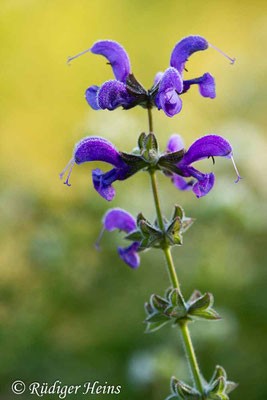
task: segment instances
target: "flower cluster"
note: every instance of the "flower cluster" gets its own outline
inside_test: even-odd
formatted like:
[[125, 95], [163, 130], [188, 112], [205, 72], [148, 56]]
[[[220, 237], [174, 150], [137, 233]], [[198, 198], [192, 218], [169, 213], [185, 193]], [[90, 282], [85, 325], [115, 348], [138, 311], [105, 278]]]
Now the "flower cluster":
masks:
[[103, 218], [103, 226], [98, 240], [95, 246], [99, 251], [100, 247], [100, 241], [105, 230], [110, 232], [116, 229], [127, 234], [125, 239], [132, 242], [130, 246], [124, 247], [118, 247], [118, 253], [120, 257], [126, 264], [135, 269], [139, 266], [140, 262], [139, 252], [152, 248], [164, 248], [167, 242], [168, 246], [182, 245], [183, 239], [183, 234], [190, 228], [195, 219], [186, 217], [183, 210], [180, 206], [176, 205], [171, 220], [164, 220], [164, 233], [159, 229], [157, 219], [154, 224], [149, 222], [143, 215], [142, 213], [139, 213], [136, 219], [128, 212], [120, 208], [114, 208], [107, 211]]
[[188, 36], [177, 43], [171, 54], [170, 61], [170, 66], [163, 72], [158, 72], [155, 76], [153, 85], [148, 91], [139, 83], [131, 72], [131, 67], [129, 57], [125, 50], [121, 45], [114, 41], [108, 40], [98, 41], [90, 48], [75, 56], [68, 59], [68, 62], [87, 52], [104, 56], [112, 67], [114, 75], [116, 79], [104, 82], [101, 86], [93, 85], [86, 90], [85, 96], [88, 103], [94, 110], [106, 109], [113, 110], [120, 106], [125, 109], [129, 109], [139, 105], [145, 108], [151, 108], [157, 106], [158, 110], [162, 109], [168, 117], [172, 117], [181, 111], [182, 105], [181, 95], [187, 92], [192, 85], [198, 85], [201, 96], [214, 99], [216, 95], [215, 90], [215, 81], [213, 77], [210, 73], [206, 73], [199, 77], [188, 80], [184, 80], [184, 76], [185, 65], [189, 57], [196, 52], [205, 50], [212, 46], [229, 59], [232, 63], [235, 61], [213, 46], [204, 38], [200, 36]]
[[[197, 197], [202, 197], [209, 193], [214, 185], [215, 177], [213, 173], [203, 173], [193, 167], [192, 164], [197, 161], [207, 158], [222, 157], [231, 159], [237, 173], [238, 178], [237, 182], [241, 178], [235, 165], [233, 157], [233, 152], [230, 143], [225, 139], [220, 136], [214, 135], [207, 135], [195, 141], [186, 152], [181, 136], [177, 134], [172, 135], [169, 140], [166, 149], [163, 153], [159, 153], [155, 137], [153, 134], [146, 135], [142, 134], [139, 141], [139, 154], [135, 153], [131, 154], [119, 152], [112, 143], [101, 137], [90, 136], [83, 139], [74, 146], [73, 156], [60, 176], [61, 180], [69, 167], [70, 169], [65, 184], [70, 186], [69, 179], [71, 171], [75, 163], [78, 165], [92, 161], [102, 161], [112, 165], [114, 168], [105, 173], [98, 169], [94, 169], [92, 173], [93, 184], [96, 191], [104, 198], [109, 201], [115, 196], [115, 190], [112, 184], [117, 180], [121, 181], [127, 179], [140, 170], [158, 169], [163, 171], [166, 176], [170, 176], [175, 186], [181, 190], [188, 190], [192, 189]], [[187, 178], [193, 178], [188, 181]]]
[[[210, 381], [206, 382], [202, 376], [204, 384], [204, 395], [205, 400], [229, 400], [228, 394], [234, 390], [238, 385], [237, 383], [228, 380], [226, 372], [222, 366], [217, 365]], [[172, 376], [170, 384], [171, 394], [166, 400], [200, 400], [204, 398], [199, 391]]]

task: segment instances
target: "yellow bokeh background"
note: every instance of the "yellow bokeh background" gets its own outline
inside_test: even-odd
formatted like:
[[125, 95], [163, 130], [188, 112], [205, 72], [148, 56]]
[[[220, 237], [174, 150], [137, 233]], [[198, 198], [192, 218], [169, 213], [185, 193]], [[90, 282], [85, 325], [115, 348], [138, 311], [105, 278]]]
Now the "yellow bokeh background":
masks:
[[[168, 374], [180, 374], [189, 382], [181, 348], [178, 369], [171, 350], [177, 339], [173, 333], [170, 349], [163, 346], [168, 342], [168, 332], [150, 339], [143, 338], [143, 327], [137, 324], [143, 317], [142, 304], [152, 292], [162, 293], [168, 284], [158, 253], [145, 253], [141, 267], [135, 276], [117, 258], [115, 246], [121, 243], [118, 235], [106, 236], [103, 243], [106, 254], [96, 252], [92, 246], [101, 228], [101, 217], [110, 205], [93, 190], [90, 171], [98, 164], [75, 166], [71, 178], [72, 186], [68, 189], [59, 179], [59, 173], [70, 159], [74, 144], [86, 135], [100, 135], [112, 141], [121, 150], [130, 151], [135, 147], [138, 134], [149, 129], [145, 109], [98, 111], [91, 110], [84, 99], [85, 88], [112, 78], [112, 71], [103, 58], [89, 53], [67, 65], [67, 58], [89, 47], [98, 39], [112, 39], [122, 44], [129, 54], [133, 73], [146, 88], [151, 87], [155, 73], [167, 69], [173, 46], [184, 36], [198, 34], [236, 60], [234, 65], [212, 48], [193, 55], [187, 65], [187, 79], [209, 72], [215, 77], [217, 98], [213, 100], [201, 98], [195, 86], [184, 96], [182, 113], [168, 119], [162, 111], [153, 110], [155, 130], [162, 150], [172, 132], [182, 134], [187, 148], [197, 137], [212, 133], [226, 137], [233, 145], [235, 160], [244, 179], [235, 186], [235, 174], [230, 161], [220, 158], [212, 168], [210, 161], [202, 161], [202, 170], [214, 171], [217, 179], [213, 192], [198, 201], [191, 192], [179, 193], [166, 178], [160, 177], [162, 206], [169, 216], [173, 203], [180, 202], [197, 220], [198, 224], [181, 251], [175, 250], [183, 285], [187, 293], [198, 285], [204, 290], [212, 291], [225, 313], [225, 326], [206, 333], [204, 325], [196, 331], [195, 336], [204, 370], [210, 373], [217, 360], [208, 352], [209, 346], [225, 361], [240, 382], [240, 389], [230, 398], [266, 400], [267, 386], [261, 381], [263, 364], [257, 341], [262, 344], [267, 322], [261, 322], [264, 306], [255, 312], [256, 304], [267, 304], [261, 287], [266, 259], [266, 198], [267, 192], [266, 153], [267, 13], [265, 1], [201, 1], [81, 0], [0, 0], [0, 57], [1, 61], [0, 140], [1, 193], [0, 204], [1, 229], [0, 262], [1, 285], [0, 318], [4, 333], [0, 352], [9, 367], [0, 371], [0, 392], [4, 397], [10, 395], [9, 382], [21, 375], [29, 382], [38, 377], [51, 382], [57, 378], [54, 368], [44, 354], [48, 353], [66, 381], [81, 380], [88, 367], [92, 378], [123, 381], [125, 389], [122, 399], [160, 399], [168, 395]], [[124, 208], [136, 215], [141, 210], [150, 218], [155, 217], [146, 174], [139, 174], [124, 182], [115, 183], [117, 194], [111, 205]], [[138, 361], [157, 361], [157, 372], [138, 386]], [[101, 321], [106, 305], [103, 299], [103, 284], [111, 299], [107, 321]], [[125, 339], [120, 348], [120, 325], [125, 321], [123, 315], [128, 315], [124, 330]], [[258, 386], [255, 393], [248, 378], [252, 368], [256, 371], [253, 377]], [[224, 358], [217, 346], [227, 346], [227, 341], [231, 342]], [[113, 358], [114, 369], [106, 367], [109, 353]], [[34, 337], [38, 329], [44, 333], [43, 342]], [[76, 365], [75, 375], [66, 367], [66, 363]], [[26, 353], [29, 367], [27, 372], [22, 368]], [[71, 291], [75, 293], [73, 301], [68, 301]], [[251, 295], [246, 302], [245, 295], [250, 290]], [[128, 345], [135, 339], [134, 350]], [[22, 331], [20, 339], [13, 333]], [[225, 305], [225, 292], [230, 299]], [[87, 314], [86, 304], [92, 305]]]

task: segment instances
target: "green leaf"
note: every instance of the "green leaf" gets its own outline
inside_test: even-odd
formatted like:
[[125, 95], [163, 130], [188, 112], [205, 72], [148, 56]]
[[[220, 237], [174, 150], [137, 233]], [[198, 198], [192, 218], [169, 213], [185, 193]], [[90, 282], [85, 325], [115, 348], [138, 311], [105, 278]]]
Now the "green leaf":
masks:
[[149, 239], [147, 236], [146, 238], [145, 238], [141, 241], [139, 246], [139, 250], [140, 250], [144, 249], [143, 250], [149, 247], [148, 245]]
[[142, 132], [139, 137], [138, 140], [138, 146], [141, 151], [142, 151], [142, 148], [143, 150], [145, 143], [144, 145], [145, 141], [146, 135], [144, 132]]
[[224, 377], [226, 381], [227, 377], [227, 375], [225, 369], [221, 366], [217, 365], [216, 367], [213, 375], [210, 382], [211, 384], [215, 381], [222, 376], [223, 377]]
[[189, 312], [196, 310], [205, 310], [213, 305], [214, 299], [213, 301], [213, 297], [211, 293], [207, 293], [202, 296], [198, 298], [190, 305]]
[[188, 304], [193, 304], [191, 303], [195, 302], [195, 300], [202, 296], [201, 292], [197, 290], [194, 290], [194, 291], [190, 297], [188, 301]]
[[153, 314], [148, 316], [145, 321], [146, 323], [149, 322], [147, 323], [154, 322], [152, 323], [157, 322], [162, 322], [169, 321], [169, 317], [168, 316], [161, 313], [155, 313]]
[[125, 235], [125, 239], [133, 241], [141, 241], [143, 237], [140, 231], [138, 230], [134, 230], [136, 231], [133, 231], [126, 236]]
[[167, 162], [173, 164], [174, 164], [180, 161], [183, 157], [185, 153], [185, 150], [184, 149], [174, 152], [166, 153], [161, 156], [159, 160], [160, 163], [164, 163]]
[[170, 244], [175, 245], [182, 245], [182, 236], [180, 233], [180, 231], [182, 227], [182, 223], [180, 217], [174, 217], [176, 218], [172, 221], [167, 229], [166, 233], [167, 237], [169, 240]]
[[183, 240], [182, 235], [177, 232], [175, 232], [172, 237], [173, 243], [176, 245], [181, 245], [183, 244]]
[[153, 236], [147, 236], [147, 237], [143, 239], [140, 243], [138, 251], [142, 251], [142, 250], [154, 247], [155, 248], [159, 248], [159, 244], [158, 244], [161, 238]]
[[181, 170], [173, 164], [170, 162], [163, 160], [162, 161], [158, 161], [158, 165], [162, 168], [161, 169], [173, 172], [179, 175], [181, 174]]
[[229, 400], [229, 398], [226, 394], [222, 393], [223, 394], [209, 394], [209, 396], [205, 399], [210, 400]]
[[214, 394], [224, 394], [226, 387], [226, 382], [224, 376], [220, 376], [217, 380], [212, 383], [212, 385], [210, 385], [210, 389], [209, 393]]
[[161, 231], [158, 230], [151, 226], [151, 224], [144, 220], [140, 220], [139, 225], [139, 227], [143, 235], [146, 236], [151, 235], [157, 237], [161, 237], [162, 235]]
[[225, 392], [227, 394], [231, 392], [239, 386], [239, 384], [231, 381], [227, 381], [226, 383], [226, 387]]
[[150, 302], [152, 306], [153, 307], [158, 311], [162, 311], [166, 309], [169, 305], [169, 303], [163, 298], [157, 295], [153, 294], [151, 297]]
[[158, 150], [158, 145], [157, 140], [154, 134], [153, 133], [149, 133], [145, 138], [144, 143], [144, 147], [145, 147], [147, 151], [153, 150], [157, 152]]
[[175, 306], [178, 304], [179, 300], [179, 290], [177, 288], [173, 288], [170, 292], [168, 296], [168, 299], [174, 307]]
[[144, 161], [141, 157], [141, 156], [129, 153], [124, 152], [120, 152], [120, 156], [122, 157], [123, 161], [124, 161], [129, 165], [146, 165]]
[[145, 312], [149, 315], [154, 313], [154, 309], [153, 308], [149, 302], [146, 302], [144, 306], [145, 308]]
[[158, 330], [168, 323], [170, 321], [166, 320], [168, 321], [159, 322], [149, 323], [146, 328], [145, 333], [151, 333]]
[[179, 205], [176, 204], [174, 207], [174, 212], [172, 218], [172, 219], [176, 219], [174, 218], [179, 217], [182, 221], [184, 217], [184, 212], [183, 208]]
[[172, 394], [177, 394], [177, 391], [176, 386], [178, 382], [179, 382], [177, 378], [173, 376], [171, 379], [170, 386]]
[[173, 289], [172, 285], [171, 287], [167, 288], [164, 294], [165, 298], [168, 299], [169, 299], [169, 296], [170, 294]]
[[189, 218], [185, 217], [182, 222], [182, 231], [185, 232], [190, 228], [195, 221], [195, 218]]
[[170, 317], [174, 318], [178, 318], [179, 319], [184, 318], [187, 314], [187, 313], [186, 309], [182, 307], [176, 306], [177, 307], [173, 307], [173, 308], [170, 314], [169, 313]]
[[174, 218], [169, 225], [167, 229], [167, 233], [169, 234], [170, 233], [172, 234], [176, 232], [179, 232], [182, 227], [182, 222], [180, 217], [178, 216]]
[[147, 222], [148, 224], [148, 220], [144, 217], [142, 213], [140, 213], [142, 212], [138, 213], [136, 220], [137, 226], [139, 226], [140, 222], [143, 221]]
[[178, 394], [183, 398], [181, 399], [192, 400], [200, 400], [201, 398], [201, 394], [195, 389], [187, 385], [180, 381], [178, 381], [177, 386], [177, 390]]
[[221, 318], [215, 310], [211, 309], [207, 310], [195, 310], [189, 311], [189, 314], [195, 317], [196, 317], [209, 320], [217, 320], [221, 319]]
[[186, 309], [186, 306], [183, 298], [178, 289], [174, 288], [176, 289], [172, 289], [172, 291], [170, 293], [168, 298], [171, 303], [174, 307], [178, 306], [178, 307]]

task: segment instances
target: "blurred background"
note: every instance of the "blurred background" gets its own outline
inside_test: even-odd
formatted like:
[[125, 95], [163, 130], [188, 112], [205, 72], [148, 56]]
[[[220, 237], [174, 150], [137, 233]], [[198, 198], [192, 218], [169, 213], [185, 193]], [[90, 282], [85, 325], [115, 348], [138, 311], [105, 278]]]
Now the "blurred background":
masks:
[[[71, 157], [73, 145], [85, 135], [101, 135], [110, 140], [121, 150], [130, 151], [135, 147], [138, 134], [148, 128], [146, 111], [139, 107], [129, 111], [92, 111], [84, 100], [84, 91], [89, 86], [113, 78], [112, 71], [103, 58], [89, 53], [67, 66], [65, 59], [89, 47], [98, 39], [115, 39], [127, 49], [135, 76], [148, 88], [152, 83], [155, 72], [168, 68], [170, 54], [177, 41], [188, 34], [199, 34], [237, 60], [234, 66], [213, 49], [193, 55], [187, 65], [187, 79], [209, 72], [216, 77], [217, 99], [203, 99], [195, 86], [183, 98], [183, 111], [171, 119], [162, 112], [154, 111], [155, 130], [163, 150], [171, 133], [183, 134], [186, 146], [201, 135], [213, 133], [222, 135], [230, 141], [243, 180], [235, 185], [235, 174], [230, 160], [217, 159], [214, 167], [209, 159], [201, 162], [201, 170], [216, 173], [216, 185], [208, 196], [198, 200], [191, 192], [181, 193], [164, 176], [159, 176], [162, 207], [166, 216], [171, 214], [173, 204], [179, 202], [188, 215], [198, 220], [184, 237], [184, 246], [172, 250], [185, 298], [195, 289], [213, 292], [215, 299], [215, 308], [224, 318], [219, 322], [197, 322], [190, 327], [203, 373], [208, 380], [217, 364], [225, 366], [231, 380], [239, 382], [239, 388], [231, 394], [231, 399], [267, 400], [267, 392], [265, 355], [267, 327], [266, 320], [266, 193], [266, 100], [267, 60], [266, 56], [267, 24], [266, 1], [194, 1], [66, 0], [1, 0], [0, 17], [1, 92], [0, 105], [1, 130], [0, 149], [1, 182], [0, 189], [0, 399], [14, 399], [9, 386], [16, 379], [53, 383], [58, 379], [64, 384], [78, 384], [96, 380], [122, 386], [121, 394], [115, 398], [162, 400], [169, 394], [169, 379], [173, 374], [187, 383], [191, 381], [177, 330], [166, 327], [151, 335], [144, 335], [144, 303], [152, 293], [163, 294], [169, 284], [162, 254], [156, 251], [144, 252], [139, 270], [131, 270], [118, 257], [116, 247], [125, 244], [122, 235], [116, 232], [104, 234], [101, 253], [95, 250], [94, 244], [101, 229], [101, 218], [108, 208], [119, 206], [136, 215], [140, 210], [149, 218], [155, 218], [148, 177], [141, 172], [125, 182], [115, 182], [117, 194], [110, 205], [93, 190], [90, 171], [102, 163], [93, 163], [75, 166], [71, 178], [72, 186], [68, 189], [57, 176]], [[85, 398], [81, 394], [67, 398]], [[19, 398], [29, 399], [27, 392]]]

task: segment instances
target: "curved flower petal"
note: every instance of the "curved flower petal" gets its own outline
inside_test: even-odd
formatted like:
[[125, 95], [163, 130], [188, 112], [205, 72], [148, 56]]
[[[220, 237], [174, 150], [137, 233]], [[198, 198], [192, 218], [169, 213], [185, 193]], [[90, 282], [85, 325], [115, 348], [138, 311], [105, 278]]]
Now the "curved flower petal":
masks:
[[212, 75], [208, 73], [206, 73], [201, 77], [189, 80], [186, 80], [182, 83], [184, 84], [183, 89], [183, 93], [187, 92], [189, 89], [191, 85], [198, 84], [200, 93], [203, 97], [208, 97], [212, 99], [216, 97], [215, 86], [215, 81]]
[[205, 158], [217, 156], [228, 158], [231, 158], [232, 154], [232, 149], [230, 143], [220, 136], [214, 135], [208, 135], [202, 137], [194, 142], [190, 147], [179, 164], [179, 167], [187, 166], [191, 164], [196, 161], [198, 161]]
[[92, 85], [87, 89], [85, 93], [85, 97], [88, 103], [92, 108], [92, 109], [96, 110], [100, 110], [101, 109], [98, 104], [97, 99], [97, 95], [99, 88], [98, 86], [94, 85]]
[[203, 178], [202, 180], [198, 180], [194, 185], [192, 191], [196, 194], [197, 198], [203, 197], [204, 196], [209, 193], [212, 188], [213, 188], [215, 180], [215, 177], [213, 173], [209, 173], [211, 174], [203, 174]]
[[104, 83], [100, 88], [97, 96], [99, 108], [104, 109], [113, 110], [120, 106], [127, 107], [134, 101], [134, 97], [129, 94], [124, 83], [115, 80], [111, 80]]
[[182, 79], [179, 73], [173, 68], [168, 68], [165, 72], [160, 81], [158, 93], [155, 100], [158, 107], [158, 109], [163, 109], [163, 110], [167, 116], [171, 117], [180, 112], [182, 107], [182, 101], [178, 94], [182, 91], [183, 85]]
[[[181, 160], [175, 164], [177, 168], [178, 174], [173, 174], [171, 175], [174, 185], [181, 190], [188, 190], [191, 188], [198, 198], [207, 195], [214, 185], [215, 177], [213, 173], [205, 174], [192, 167], [191, 164], [202, 159], [217, 156], [223, 157], [231, 159], [238, 177], [237, 182], [241, 179], [233, 158], [232, 149], [228, 141], [221, 137], [216, 135], [207, 135], [195, 141], [190, 147]], [[169, 141], [168, 147], [174, 148], [179, 147], [180, 138], [179, 135], [173, 135]], [[188, 182], [183, 177], [194, 177], [197, 181], [192, 180]]]
[[214, 77], [210, 74], [209, 73], [205, 73], [203, 76], [203, 81], [199, 83], [199, 89], [200, 93], [203, 97], [207, 97], [212, 99], [216, 97], [215, 85], [215, 81]]
[[170, 152], [176, 152], [181, 150], [184, 149], [184, 143], [182, 138], [181, 135], [177, 134], [173, 134], [169, 139], [167, 146], [167, 150]]
[[105, 174], [100, 170], [93, 171], [93, 180], [95, 188], [102, 196], [108, 200], [110, 200], [115, 196], [115, 192], [111, 185], [116, 180], [123, 180], [135, 173], [137, 170], [131, 167], [124, 162], [120, 154], [112, 143], [101, 137], [89, 136], [78, 142], [74, 148], [73, 156], [65, 168], [60, 175], [61, 180], [62, 179], [67, 170], [70, 168], [65, 184], [70, 186], [69, 179], [72, 170], [75, 163], [78, 165], [92, 161], [102, 161], [113, 165], [115, 168]]
[[155, 86], [159, 83], [162, 78], [164, 74], [164, 72], [160, 71], [158, 72], [157, 72], [154, 78], [154, 86]]
[[176, 68], [181, 75], [184, 69], [185, 64], [189, 57], [189, 56], [198, 51], [206, 50], [208, 48], [209, 44], [206, 39], [200, 36], [188, 36], [183, 39], [177, 43], [172, 52], [170, 62], [171, 67]]
[[117, 80], [125, 83], [128, 75], [129, 75], [131, 69], [130, 62], [128, 55], [124, 48], [118, 43], [114, 41], [108, 40], [99, 41], [94, 44], [91, 49], [91, 53], [102, 55], [107, 58], [112, 67], [114, 75]]
[[103, 223], [106, 230], [111, 231], [118, 229], [127, 233], [131, 232], [132, 231], [136, 228], [136, 220], [131, 214], [120, 208], [115, 208], [110, 210], [104, 215], [103, 219]]
[[140, 258], [137, 252], [137, 251], [139, 247], [139, 243], [137, 242], [133, 242], [130, 246], [126, 248], [118, 247], [118, 252], [121, 259], [127, 264], [134, 269], [138, 267], [140, 263]]
[[183, 177], [176, 174], [175, 173], [172, 177], [172, 181], [175, 186], [180, 190], [184, 191], [188, 191], [192, 189], [192, 188], [195, 183], [195, 181], [194, 180], [186, 181]]
[[117, 170], [113, 168], [110, 172], [105, 173], [101, 170], [97, 168], [92, 171], [92, 179], [95, 190], [105, 199], [110, 202], [114, 197], [116, 192], [112, 185], [113, 182], [117, 180]]
[[96, 136], [88, 136], [83, 139], [75, 145], [74, 152], [73, 156], [74, 156], [75, 163], [79, 165], [85, 162], [92, 161], [101, 161], [106, 162], [115, 166], [119, 167], [124, 164], [122, 160], [118, 151], [113, 144], [104, 138]]
[[96, 191], [104, 198], [109, 201], [111, 201], [115, 195], [115, 190], [112, 186], [112, 183], [118, 180], [124, 180], [132, 175], [138, 171], [126, 164], [123, 164], [119, 167], [111, 170], [105, 173], [98, 168], [93, 170], [92, 173], [93, 184]]

